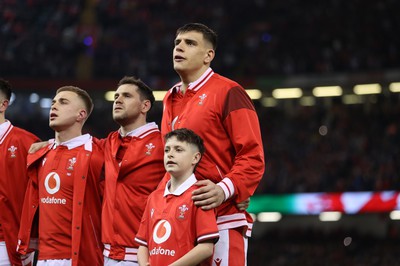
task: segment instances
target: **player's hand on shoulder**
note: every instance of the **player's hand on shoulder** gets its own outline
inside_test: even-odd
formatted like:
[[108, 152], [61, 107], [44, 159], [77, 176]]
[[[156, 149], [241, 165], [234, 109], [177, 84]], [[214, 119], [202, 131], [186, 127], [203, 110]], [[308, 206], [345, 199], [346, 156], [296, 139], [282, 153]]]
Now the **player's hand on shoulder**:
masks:
[[49, 144], [48, 141], [41, 141], [43, 142], [38, 142], [31, 144], [31, 145], [28, 152], [29, 153], [31, 154], [36, 152], [42, 148], [48, 145]]
[[209, 180], [201, 180], [196, 182], [196, 184], [199, 188], [193, 191], [192, 194], [193, 192], [192, 200], [194, 201], [195, 205], [200, 207], [204, 210], [209, 210], [215, 208], [219, 206], [223, 203], [225, 199], [225, 195], [223, 190], [221, 187]]

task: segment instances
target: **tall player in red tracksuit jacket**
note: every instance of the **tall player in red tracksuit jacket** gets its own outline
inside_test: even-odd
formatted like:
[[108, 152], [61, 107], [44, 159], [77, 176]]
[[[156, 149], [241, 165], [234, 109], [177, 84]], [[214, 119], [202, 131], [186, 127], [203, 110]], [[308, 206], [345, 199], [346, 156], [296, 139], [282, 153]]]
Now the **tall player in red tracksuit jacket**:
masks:
[[155, 190], [165, 173], [163, 162], [163, 156], [164, 150], [160, 132], [156, 124], [146, 122], [147, 114], [154, 102], [154, 97], [150, 88], [140, 80], [133, 77], [124, 77], [119, 83], [115, 95], [113, 107], [113, 118], [120, 126], [119, 130], [111, 133], [103, 142], [105, 157], [105, 190], [102, 217], [102, 240], [104, 244], [104, 264], [111, 266], [122, 262], [126, 265], [137, 265], [137, 258], [138, 244], [134, 241], [146, 203], [148, 195]]
[[0, 152], [1, 156], [0, 163], [0, 265], [22, 265], [20, 255], [16, 252], [18, 232], [19, 228], [24, 195], [28, 181], [26, 169], [26, 159], [29, 147], [34, 142], [40, 140], [35, 135], [20, 128], [13, 126], [10, 121], [5, 119], [5, 112], [9, 105], [11, 97], [11, 85], [6, 81], [0, 78]]
[[196, 171], [196, 177], [202, 180], [197, 183], [201, 188], [195, 191], [193, 199], [196, 205], [202, 206], [206, 209], [217, 207], [217, 221], [220, 232], [220, 239], [216, 246], [213, 260], [215, 265], [246, 265], [247, 239], [251, 232], [252, 220], [248, 213], [237, 208], [237, 204], [243, 202], [252, 196], [262, 177], [264, 170], [264, 154], [258, 118], [252, 102], [244, 90], [238, 83], [217, 74], [210, 68], [210, 64], [214, 57], [217, 43], [217, 37], [215, 33], [203, 24], [191, 23], [178, 29], [173, 50], [173, 60], [174, 68], [181, 78], [181, 82], [168, 91], [164, 99], [164, 108], [161, 129], [163, 135], [177, 128], [189, 128], [199, 135], [204, 141], [206, 149], [205, 154]]
[[55, 142], [33, 154], [28, 156], [28, 173], [30, 180], [26, 191], [19, 235], [18, 251], [22, 254], [27, 253], [34, 241], [34, 232], [38, 230], [38, 266], [66, 265], [81, 266], [103, 264], [101, 237], [102, 172], [104, 164], [103, 152], [89, 134], [82, 135], [82, 128], [84, 123], [93, 109], [93, 103], [87, 92], [76, 87], [68, 86], [59, 89], [53, 100], [50, 112], [49, 125], [55, 132]]

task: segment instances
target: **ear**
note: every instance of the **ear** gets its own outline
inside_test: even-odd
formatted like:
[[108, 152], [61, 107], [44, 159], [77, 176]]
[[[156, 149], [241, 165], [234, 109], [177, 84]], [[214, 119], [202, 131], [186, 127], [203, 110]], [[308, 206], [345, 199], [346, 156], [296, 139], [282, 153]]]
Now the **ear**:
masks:
[[79, 113], [78, 114], [77, 121], [81, 122], [82, 121], [86, 121], [87, 117], [87, 113], [85, 109], [80, 109]]
[[151, 106], [151, 104], [150, 100], [144, 100], [142, 103], [142, 113], [146, 113], [150, 110]]
[[192, 163], [192, 165], [196, 165], [198, 162], [199, 164], [199, 162], [201, 158], [201, 154], [200, 152], [196, 152], [193, 156]]
[[215, 51], [213, 49], [209, 49], [206, 51], [206, 55], [204, 59], [204, 63], [209, 64], [210, 64], [213, 59], [214, 59], [215, 55]]
[[9, 105], [9, 101], [7, 100], [5, 100], [1, 103], [0, 108], [0, 113], [4, 113], [8, 107]]

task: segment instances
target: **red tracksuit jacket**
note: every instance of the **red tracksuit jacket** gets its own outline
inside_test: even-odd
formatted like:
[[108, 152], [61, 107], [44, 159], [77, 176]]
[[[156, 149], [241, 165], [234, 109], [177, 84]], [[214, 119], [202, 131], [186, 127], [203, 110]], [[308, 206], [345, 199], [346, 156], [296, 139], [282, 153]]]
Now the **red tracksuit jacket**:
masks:
[[200, 179], [208, 179], [221, 185], [228, 200], [221, 205], [217, 210], [218, 217], [217, 222], [220, 230], [231, 228], [244, 227], [247, 231], [247, 235], [251, 235], [252, 219], [247, 213], [238, 211], [235, 204], [252, 196], [260, 181], [264, 172], [264, 154], [258, 118], [253, 103], [243, 88], [237, 83], [215, 73], [210, 68], [196, 81], [191, 83], [185, 94], [180, 101], [186, 102], [177, 117], [173, 117], [173, 97], [179, 92], [180, 82], [167, 92], [163, 102], [164, 108], [161, 129], [163, 135], [174, 129], [181, 128], [189, 128], [203, 138], [206, 151], [196, 170], [196, 176]]

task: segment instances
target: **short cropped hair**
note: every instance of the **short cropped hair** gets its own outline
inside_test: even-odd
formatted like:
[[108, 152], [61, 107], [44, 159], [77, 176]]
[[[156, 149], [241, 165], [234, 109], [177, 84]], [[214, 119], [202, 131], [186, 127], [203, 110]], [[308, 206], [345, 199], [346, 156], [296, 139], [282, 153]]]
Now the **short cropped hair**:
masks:
[[171, 131], [164, 136], [165, 142], [172, 137], [176, 137], [178, 141], [185, 142], [196, 146], [201, 155], [203, 155], [205, 151], [204, 142], [203, 144], [203, 139], [193, 131], [189, 129], [185, 128], [182, 128]]
[[152, 89], [142, 81], [142, 80], [132, 76], [125, 76], [119, 81], [118, 86], [118, 87], [122, 85], [127, 84], [135, 85], [138, 87], [138, 91], [141, 98], [141, 100], [149, 100], [151, 104], [150, 111], [155, 101], [155, 97], [154, 97]]
[[193, 31], [201, 33], [206, 41], [208, 41], [212, 46], [214, 50], [214, 52], [217, 48], [217, 44], [218, 42], [217, 38], [217, 33], [205, 25], [200, 23], [189, 23], [177, 29], [176, 36], [179, 34]]
[[70, 91], [76, 93], [83, 101], [88, 115], [86, 116], [89, 117], [93, 110], [94, 106], [92, 99], [88, 93], [84, 90], [78, 87], [72, 86], [63, 86], [58, 89], [56, 93], [57, 94], [63, 91]]
[[1, 78], [0, 79], [0, 92], [5, 96], [8, 101], [10, 101], [12, 93], [12, 91], [11, 84], [7, 81]]

